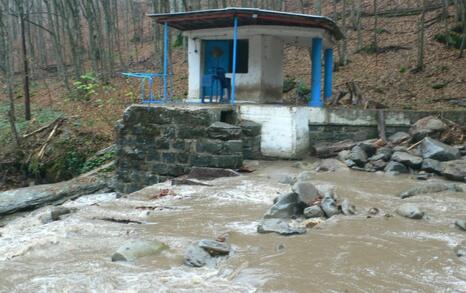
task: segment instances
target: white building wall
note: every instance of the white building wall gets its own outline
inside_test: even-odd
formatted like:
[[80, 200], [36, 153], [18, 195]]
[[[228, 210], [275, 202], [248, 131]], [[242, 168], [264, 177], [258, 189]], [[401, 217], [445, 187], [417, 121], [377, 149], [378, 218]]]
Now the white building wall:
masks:
[[262, 125], [261, 136], [261, 153], [265, 156], [277, 158], [292, 159], [297, 159], [306, 156], [309, 152], [309, 113], [306, 107], [296, 107], [277, 105], [249, 105], [243, 104], [238, 106], [239, 115], [241, 119], [253, 121]]

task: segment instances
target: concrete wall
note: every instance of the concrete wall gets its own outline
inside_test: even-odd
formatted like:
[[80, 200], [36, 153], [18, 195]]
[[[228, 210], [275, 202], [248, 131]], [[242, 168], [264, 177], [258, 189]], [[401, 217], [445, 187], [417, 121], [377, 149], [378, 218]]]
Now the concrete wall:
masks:
[[309, 153], [309, 115], [306, 107], [297, 107], [274, 105], [243, 105], [238, 105], [238, 111], [240, 119], [250, 120], [262, 125], [261, 140], [261, 149], [262, 155], [268, 157], [290, 159], [296, 159], [301, 158]]

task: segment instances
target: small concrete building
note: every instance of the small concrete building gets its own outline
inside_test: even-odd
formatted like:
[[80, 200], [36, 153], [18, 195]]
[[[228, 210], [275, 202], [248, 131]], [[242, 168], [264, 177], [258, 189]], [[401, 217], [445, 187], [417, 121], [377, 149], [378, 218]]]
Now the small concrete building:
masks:
[[[343, 35], [333, 20], [326, 17], [282, 12], [247, 8], [227, 8], [221, 9], [165, 14], [151, 14], [157, 22], [165, 25], [166, 29], [172, 27], [183, 32], [188, 39], [189, 82], [188, 101], [197, 102], [203, 97], [221, 96], [221, 100], [228, 100], [232, 103], [243, 102], [259, 104], [275, 104], [282, 102], [284, 47], [289, 45], [312, 48], [312, 98], [309, 106], [321, 107], [325, 99], [331, 98], [332, 91], [333, 48], [337, 40], [342, 39]], [[219, 68], [224, 79], [218, 85], [211, 82], [210, 76], [217, 73]], [[212, 87], [222, 89], [214, 94]], [[322, 65], [324, 65], [324, 81], [322, 81]], [[322, 97], [322, 82], [324, 85], [323, 98]]]

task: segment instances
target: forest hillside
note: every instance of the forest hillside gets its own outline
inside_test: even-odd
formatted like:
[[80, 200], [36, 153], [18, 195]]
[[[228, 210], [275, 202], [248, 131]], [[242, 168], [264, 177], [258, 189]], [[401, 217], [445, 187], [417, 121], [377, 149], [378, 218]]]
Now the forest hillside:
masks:
[[[279, 1], [275, 0], [250, 1], [210, 0], [128, 0], [0, 0], [0, 142], [0, 169], [8, 173], [13, 169], [23, 177], [20, 181], [50, 182], [69, 178], [92, 167], [93, 162], [89, 160], [96, 151], [111, 144], [114, 138], [114, 126], [127, 106], [139, 100], [139, 81], [122, 77], [121, 72], [159, 72], [162, 53], [161, 27], [145, 15], [154, 12], [171, 12], [235, 6], [256, 7], [294, 12], [324, 15], [335, 19], [347, 37], [338, 46], [336, 59], [334, 100], [329, 106], [350, 107], [389, 108], [415, 110], [466, 110], [466, 60], [464, 56], [466, 17], [465, 0], [336, 0], [332, 1], [312, 0]], [[286, 50], [284, 90], [287, 104], [305, 104], [310, 81], [310, 63], [308, 50], [289, 46]], [[171, 30], [170, 59], [174, 73], [175, 97], [180, 99], [186, 96], [187, 81], [186, 43], [181, 33]], [[58, 137], [58, 144], [51, 148], [52, 136]], [[360, 97], [359, 102], [354, 101], [355, 96]]]

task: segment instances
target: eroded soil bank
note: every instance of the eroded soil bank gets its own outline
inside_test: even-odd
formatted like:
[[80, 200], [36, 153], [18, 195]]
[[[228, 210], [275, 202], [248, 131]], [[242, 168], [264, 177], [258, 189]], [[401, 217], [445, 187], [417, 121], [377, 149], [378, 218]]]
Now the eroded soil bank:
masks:
[[[442, 180], [434, 178], [425, 182], [415, 181], [407, 175], [393, 177], [353, 171], [343, 171], [331, 173], [315, 173], [313, 183], [335, 186], [337, 195], [348, 199], [358, 208], [355, 216], [338, 215], [311, 229], [304, 235], [286, 237], [275, 234], [258, 234], [255, 228], [277, 194], [291, 191], [289, 185], [280, 183], [285, 175], [294, 176], [309, 167], [309, 163], [277, 162], [260, 162], [255, 172], [237, 177], [217, 179], [208, 183], [214, 186], [171, 186], [167, 183], [158, 184], [135, 194], [120, 198], [111, 193], [85, 196], [64, 205], [78, 210], [58, 221], [49, 222], [43, 219], [52, 207], [45, 207], [35, 211], [6, 217], [0, 221], [0, 292], [284, 292], [386, 292], [390, 291], [423, 292], [466, 292], [466, 261], [456, 256], [452, 248], [466, 238], [465, 232], [455, 228], [453, 224], [457, 219], [465, 218], [466, 194], [452, 192], [418, 195], [403, 200], [398, 195], [401, 191]], [[213, 238], [227, 232], [235, 253], [215, 268], [193, 268], [183, 265], [183, 256], [188, 245], [203, 238]], [[111, 256], [123, 242], [134, 239], [161, 240], [171, 248], [160, 255], [138, 259], [134, 262], [111, 262]], [[423, 220], [413, 220], [397, 216], [395, 209], [405, 202], [415, 203], [427, 213]], [[379, 208], [379, 213], [368, 218], [368, 209]], [[156, 198], [162, 189], [171, 189], [167, 196]], [[107, 219], [124, 220], [118, 223]]]

